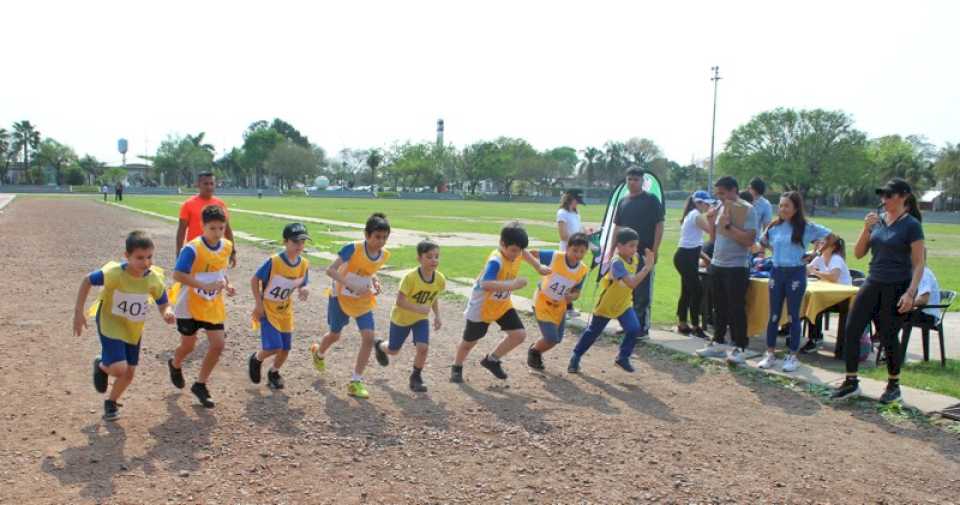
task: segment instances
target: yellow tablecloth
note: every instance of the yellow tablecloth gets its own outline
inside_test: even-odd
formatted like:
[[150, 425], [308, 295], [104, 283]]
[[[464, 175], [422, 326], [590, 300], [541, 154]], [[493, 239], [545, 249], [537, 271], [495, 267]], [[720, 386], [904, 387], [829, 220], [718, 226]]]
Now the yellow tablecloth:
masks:
[[[860, 288], [823, 281], [808, 279], [807, 287], [801, 309], [801, 317], [811, 321], [815, 321], [815, 317], [825, 309], [845, 300], [852, 302]], [[770, 313], [768, 279], [751, 278], [746, 297], [747, 324], [748, 336], [765, 335]], [[786, 321], [788, 317], [785, 303], [784, 305], [781, 320]]]

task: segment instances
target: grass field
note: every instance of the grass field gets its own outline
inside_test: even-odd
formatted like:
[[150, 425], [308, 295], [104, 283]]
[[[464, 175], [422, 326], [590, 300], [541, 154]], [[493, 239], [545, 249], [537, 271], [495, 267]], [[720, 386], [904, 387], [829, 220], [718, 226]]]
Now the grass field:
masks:
[[[509, 220], [518, 219], [523, 222], [532, 238], [552, 242], [558, 238], [553, 220], [557, 207], [551, 204], [455, 201], [283, 198], [223, 197], [230, 207], [361, 223], [374, 211], [385, 212], [394, 227], [418, 230], [437, 234], [439, 243], [443, 244], [442, 233], [475, 232], [497, 234], [502, 224]], [[669, 209], [654, 290], [653, 318], [656, 323], [666, 323], [675, 320], [675, 305], [679, 295], [679, 277], [671, 261], [679, 236], [679, 209]], [[928, 223], [925, 228], [929, 253], [929, 263], [936, 274], [943, 290], [960, 285], [960, 226]], [[470, 279], [478, 274], [486, 256], [496, 244], [491, 242], [490, 247], [446, 247], [442, 249], [441, 269], [449, 278]], [[231, 221], [234, 228], [261, 237], [279, 240], [285, 221], [235, 212]], [[852, 257], [852, 245], [863, 225], [857, 220], [818, 218], [817, 222], [829, 227], [847, 240], [850, 267], [866, 270], [868, 257], [858, 261]], [[186, 198], [175, 196], [130, 196], [123, 203], [138, 208], [176, 217], [180, 203]], [[334, 226], [311, 224], [310, 228], [317, 249], [335, 253], [347, 239], [323, 232], [344, 230]], [[412, 247], [390, 247], [394, 254], [390, 263], [399, 269], [416, 265], [416, 255]], [[600, 223], [604, 206], [583, 206], [581, 212], [585, 223]], [[577, 305], [580, 310], [587, 310], [594, 299], [594, 283], [590, 282]], [[535, 272], [524, 264], [522, 272], [532, 281], [536, 278]], [[532, 283], [520, 295], [531, 296], [534, 288]]]

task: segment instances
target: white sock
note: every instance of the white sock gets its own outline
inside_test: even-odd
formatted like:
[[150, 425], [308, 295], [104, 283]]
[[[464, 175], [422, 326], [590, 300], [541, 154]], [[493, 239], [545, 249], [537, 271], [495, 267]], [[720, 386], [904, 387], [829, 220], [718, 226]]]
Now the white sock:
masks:
[[357, 381], [361, 382], [363, 381], [362, 376], [352, 372], [351, 381]]

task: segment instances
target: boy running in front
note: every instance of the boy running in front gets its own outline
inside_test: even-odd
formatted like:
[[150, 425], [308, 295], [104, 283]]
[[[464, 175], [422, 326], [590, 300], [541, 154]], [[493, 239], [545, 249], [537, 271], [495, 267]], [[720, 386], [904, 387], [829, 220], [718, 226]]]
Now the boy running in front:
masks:
[[307, 301], [309, 292], [306, 286], [308, 282], [309, 261], [302, 255], [306, 240], [310, 239], [306, 227], [300, 223], [292, 223], [285, 226], [283, 230], [284, 250], [268, 258], [251, 279], [251, 289], [256, 303], [252, 316], [255, 326], [259, 326], [261, 331], [261, 350], [252, 354], [248, 361], [248, 371], [252, 383], [259, 384], [261, 380], [261, 369], [263, 361], [269, 357], [274, 356], [273, 364], [267, 374], [269, 387], [276, 390], [285, 388], [279, 371], [287, 358], [291, 347], [294, 319], [292, 293], [296, 290], [301, 301]]
[[103, 286], [98, 300], [91, 308], [96, 320], [101, 347], [101, 355], [93, 360], [93, 383], [97, 392], [106, 393], [108, 386], [108, 375], [115, 378], [110, 394], [104, 402], [103, 419], [110, 421], [119, 418], [119, 399], [125, 390], [132, 382], [139, 359], [142, 332], [150, 298], [154, 300], [165, 322], [173, 325], [175, 317], [169, 305], [162, 270], [151, 266], [155, 247], [150, 237], [144, 231], [133, 231], [126, 237], [125, 252], [126, 261], [121, 263], [111, 262], [85, 277], [78, 291], [74, 317], [74, 334], [79, 337], [87, 326], [87, 315], [84, 311], [84, 304], [92, 286]]
[[375, 340], [374, 347], [377, 361], [382, 367], [389, 364], [389, 355], [397, 355], [412, 330], [416, 352], [413, 368], [409, 382], [410, 389], [415, 392], [427, 392], [427, 387], [423, 384], [422, 371], [426, 362], [429, 346], [429, 312], [434, 311], [433, 331], [439, 331], [442, 326], [438, 296], [445, 288], [445, 277], [438, 270], [440, 252], [437, 243], [426, 240], [417, 244], [417, 255], [420, 266], [406, 274], [402, 280], [395, 305], [391, 313], [389, 341]]
[[177, 283], [171, 291], [177, 293], [174, 311], [177, 318], [177, 328], [182, 340], [168, 363], [170, 378], [175, 387], [182, 389], [185, 385], [182, 369], [183, 361], [195, 350], [198, 330], [204, 330], [208, 340], [208, 348], [196, 380], [190, 390], [205, 408], [214, 408], [214, 404], [206, 384], [225, 347], [225, 333], [224, 329], [225, 313], [224, 292], [231, 297], [235, 295], [235, 289], [230, 283], [226, 274], [233, 248], [232, 242], [224, 238], [227, 217], [223, 209], [215, 205], [209, 205], [202, 210], [203, 233], [183, 247], [177, 260], [173, 277]]
[[326, 371], [325, 352], [340, 339], [342, 330], [349, 322], [350, 318], [354, 318], [361, 334], [361, 342], [348, 390], [348, 395], [363, 399], [368, 398], [369, 394], [364, 384], [362, 376], [373, 348], [375, 332], [373, 310], [376, 305], [376, 297], [381, 291], [381, 286], [376, 274], [390, 257], [390, 252], [384, 247], [390, 233], [390, 225], [383, 213], [375, 213], [368, 218], [365, 227], [365, 240], [346, 245], [339, 252], [338, 257], [326, 270], [327, 275], [334, 280], [333, 291], [328, 301], [327, 321], [330, 329], [320, 342], [312, 344], [311, 351], [314, 367], [321, 372]]

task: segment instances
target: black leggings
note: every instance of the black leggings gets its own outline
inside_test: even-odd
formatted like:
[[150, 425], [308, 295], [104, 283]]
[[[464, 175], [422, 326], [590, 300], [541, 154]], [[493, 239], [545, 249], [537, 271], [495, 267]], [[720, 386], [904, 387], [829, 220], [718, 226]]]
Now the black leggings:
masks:
[[859, 341], [863, 333], [871, 322], [876, 322], [880, 342], [886, 352], [888, 375], [899, 376], [901, 355], [898, 335], [907, 315], [898, 313], [897, 304], [909, 287], [910, 281], [894, 283], [882, 283], [873, 281], [868, 278], [861, 288], [855, 299], [846, 323], [844, 349], [847, 374], [857, 374], [859, 362]]
[[721, 342], [726, 328], [729, 324], [732, 343], [737, 347], [744, 349], [748, 346], [746, 310], [746, 295], [749, 284], [749, 270], [745, 267], [723, 267], [711, 266], [711, 274], [713, 281], [713, 294], [716, 306], [716, 316], [714, 341]]
[[691, 326], [700, 327], [700, 314], [702, 294], [702, 287], [699, 277], [699, 259], [701, 247], [695, 248], [678, 248], [673, 259], [674, 265], [681, 277], [681, 293], [677, 307], [677, 317], [680, 322], [688, 322], [688, 313]]

